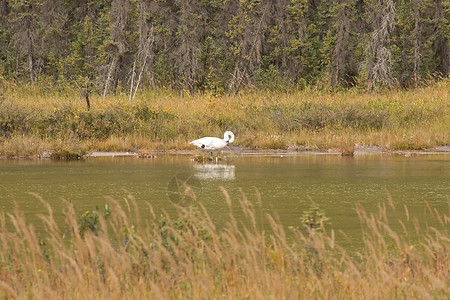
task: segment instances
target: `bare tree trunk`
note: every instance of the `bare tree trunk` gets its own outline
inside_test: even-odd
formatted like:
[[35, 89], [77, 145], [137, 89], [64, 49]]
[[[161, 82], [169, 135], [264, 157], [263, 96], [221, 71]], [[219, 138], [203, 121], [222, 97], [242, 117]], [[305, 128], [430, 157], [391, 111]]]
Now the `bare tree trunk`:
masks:
[[35, 78], [34, 73], [34, 69], [33, 50], [33, 40], [31, 32], [31, 25], [32, 27], [31, 21], [28, 16], [26, 20], [27, 24], [27, 50], [28, 64], [30, 76], [30, 80], [31, 84], [34, 84]]
[[[139, 6], [139, 43], [138, 50], [135, 57], [133, 64], [131, 79], [129, 101], [131, 102], [135, 97], [139, 87], [142, 81], [144, 73], [146, 70], [149, 57], [151, 57], [151, 61], [153, 61], [154, 52], [153, 54], [153, 47], [155, 40], [154, 28], [152, 24], [150, 28], [149, 28], [146, 17], [148, 8], [143, 0]], [[152, 66], [153, 65], [151, 62], [150, 71], [150, 79], [152, 87], [154, 87], [154, 76]], [[138, 71], [139, 73], [138, 77], [136, 82], [136, 75]]]
[[131, 78], [130, 86], [129, 101], [130, 103], [132, 100], [133, 91], [134, 85], [134, 80], [136, 73], [135, 71], [136, 67], [136, 58], [133, 63]]
[[413, 72], [414, 88], [418, 89], [419, 80], [419, 76], [418, 76], [420, 64], [420, 44], [419, 40], [420, 36], [419, 19], [419, 13], [418, 9], [415, 9], [414, 16], [414, 29], [413, 33], [414, 39], [413, 46], [414, 50], [413, 59], [414, 63]]
[[150, 83], [153, 88], [155, 88], [155, 85], [153, 63], [155, 55], [153, 47], [154, 47], [155, 40], [154, 25], [147, 20], [147, 16], [150, 11], [158, 11], [159, 5], [153, 1], [154, 2], [149, 3], [154, 6], [149, 7], [145, 1], [141, 1], [139, 5], [139, 43], [138, 52], [136, 56], [137, 61], [141, 68], [135, 90], [134, 95], [136, 94], [137, 88], [139, 86], [145, 71], [148, 70], [150, 78]]
[[417, 43], [415, 40], [414, 47], [414, 68], [413, 72], [414, 88], [417, 89], [419, 84], [419, 78], [418, 74], [419, 70], [419, 64], [420, 60], [419, 59], [420, 55], [419, 52], [419, 48]]
[[138, 87], [141, 80], [144, 72], [148, 61], [150, 65], [149, 64], [150, 81], [152, 88], [156, 87], [155, 81], [154, 66], [154, 60], [155, 54], [153, 49], [155, 41], [155, 36], [154, 29], [153, 24], [150, 29], [149, 35], [146, 42], [144, 50], [145, 55], [140, 73], [139, 74], [139, 79], [137, 85]]
[[28, 64], [30, 76], [30, 80], [31, 84], [34, 84], [35, 79], [34, 74], [34, 64], [32, 52], [32, 48], [29, 48], [28, 51]]
[[116, 57], [114, 57], [110, 65], [104, 88], [103, 97], [106, 97], [107, 93], [109, 92], [110, 86], [112, 82], [115, 79], [113, 78], [118, 62], [118, 58]]
[[230, 96], [236, 83], [238, 79], [239, 69], [239, 63], [240, 62], [236, 63], [232, 77], [230, 81], [230, 83], [228, 87], [228, 91], [227, 96]]
[[341, 1], [339, 11], [335, 22], [338, 24], [336, 41], [333, 50], [331, 54], [330, 73], [331, 85], [336, 86], [342, 84], [345, 80], [348, 85], [348, 79], [350, 78], [345, 78], [349, 71], [351, 67], [351, 53], [352, 49], [350, 32], [351, 32], [351, 27], [349, 15], [349, 11], [350, 9], [348, 1]]
[[236, 95], [238, 94], [239, 90], [247, 71], [245, 66], [242, 67], [243, 69], [241, 70], [241, 65], [239, 60], [237, 64], [236, 64], [234, 72], [229, 87], [227, 95], [230, 96], [231, 94]]
[[136, 84], [136, 85], [133, 95], [133, 99], [135, 98], [137, 91], [141, 82], [143, 73], [145, 69], [146, 64], [146, 60], [147, 56], [144, 60], [144, 63], [139, 73], [138, 80]]
[[130, 0], [113, 0], [111, 4], [112, 7], [111, 12], [111, 29], [110, 36], [113, 47], [110, 51], [111, 64], [110, 64], [105, 84], [103, 95], [105, 97], [108, 92], [115, 89], [120, 78], [120, 66], [127, 49], [126, 31], [129, 25], [129, 12], [131, 8]]
[[88, 87], [84, 88], [81, 91], [82, 96], [85, 98], [87, 109], [89, 112], [90, 108], [90, 101], [89, 99], [90, 91]]

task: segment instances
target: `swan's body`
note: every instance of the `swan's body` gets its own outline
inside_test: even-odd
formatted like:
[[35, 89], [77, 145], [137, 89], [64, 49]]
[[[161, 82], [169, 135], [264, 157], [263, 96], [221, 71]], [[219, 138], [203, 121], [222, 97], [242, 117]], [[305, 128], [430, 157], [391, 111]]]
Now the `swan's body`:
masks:
[[215, 137], [206, 137], [195, 140], [191, 142], [190, 143], [200, 148], [208, 150], [216, 150], [221, 149], [228, 145], [228, 144], [233, 142], [235, 139], [234, 133], [230, 131], [226, 131], [224, 134], [224, 138], [222, 139]]

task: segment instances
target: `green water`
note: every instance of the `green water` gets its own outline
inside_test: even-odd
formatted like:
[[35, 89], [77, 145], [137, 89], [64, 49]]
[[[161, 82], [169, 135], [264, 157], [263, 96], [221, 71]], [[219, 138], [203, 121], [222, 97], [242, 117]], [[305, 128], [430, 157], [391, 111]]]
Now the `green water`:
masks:
[[[122, 203], [129, 193], [134, 196], [144, 217], [150, 212], [146, 203], [150, 203], [157, 213], [163, 211], [173, 212], [172, 200], [177, 200], [179, 190], [173, 188], [174, 179], [189, 179], [193, 185], [197, 200], [207, 208], [212, 218], [219, 226], [227, 221], [228, 208], [219, 187], [224, 186], [235, 202], [244, 194], [256, 204], [256, 190], [261, 194], [262, 204], [261, 213], [277, 213], [284, 226], [299, 226], [301, 213], [311, 206], [309, 196], [330, 218], [332, 229], [344, 231], [351, 239], [336, 238], [344, 243], [353, 243], [361, 237], [361, 227], [354, 211], [355, 203], [360, 203], [369, 211], [375, 211], [378, 202], [387, 203], [387, 192], [391, 194], [397, 211], [390, 213], [390, 217], [404, 216], [404, 203], [408, 207], [409, 215], [427, 223], [426, 203], [440, 211], [447, 212], [450, 193], [450, 155], [422, 155], [414, 157], [407, 157], [380, 155], [365, 155], [348, 158], [332, 155], [233, 157], [217, 164], [201, 164], [194, 162], [187, 156], [161, 155], [153, 159], [125, 158], [91, 158], [77, 161], [23, 160], [0, 160], [0, 210], [12, 213], [15, 201], [25, 213], [27, 219], [39, 229], [40, 223], [38, 215], [46, 212], [40, 201], [29, 193], [37, 193], [53, 207], [58, 222], [63, 222], [63, 199], [71, 201], [79, 213], [101, 207], [112, 197]], [[392, 227], [400, 226], [395, 222], [391, 222]]]

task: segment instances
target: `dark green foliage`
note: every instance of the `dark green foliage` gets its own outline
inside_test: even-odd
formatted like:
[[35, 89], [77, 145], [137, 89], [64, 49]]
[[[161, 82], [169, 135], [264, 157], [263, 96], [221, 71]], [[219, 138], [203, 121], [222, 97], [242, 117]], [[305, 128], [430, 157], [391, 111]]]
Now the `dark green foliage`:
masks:
[[304, 0], [258, 1], [132, 1], [126, 0], [78, 2], [32, 0], [28, 1], [4, 0], [0, 2], [0, 79], [15, 80], [23, 84], [45, 82], [46, 86], [70, 86], [101, 94], [124, 92], [130, 95], [130, 101], [141, 88], [173, 88], [183, 93], [210, 92], [214, 95], [233, 94], [245, 89], [288, 90], [312, 85], [322, 88], [352, 87], [358, 84], [372, 89], [387, 86], [416, 87], [432, 79], [447, 78], [450, 62], [448, 7], [445, 1], [418, 0], [360, 1], [352, 0], [332, 1], [326, 0], [308, 1]]
[[330, 219], [329, 218], [325, 216], [325, 212], [319, 208], [316, 204], [313, 204], [309, 209], [309, 210], [303, 212], [302, 217], [301, 215], [300, 220], [303, 226], [310, 230], [319, 232], [323, 230], [325, 224], [328, 224]]
[[86, 211], [79, 217], [78, 224], [78, 228], [80, 235], [84, 235], [87, 231], [90, 231], [96, 234], [99, 232], [100, 228], [100, 223], [99, 216], [100, 214], [105, 218], [109, 217], [111, 213], [111, 210], [108, 204], [105, 204], [105, 205], [102, 211], [99, 211], [98, 206], [95, 210], [91, 211]]

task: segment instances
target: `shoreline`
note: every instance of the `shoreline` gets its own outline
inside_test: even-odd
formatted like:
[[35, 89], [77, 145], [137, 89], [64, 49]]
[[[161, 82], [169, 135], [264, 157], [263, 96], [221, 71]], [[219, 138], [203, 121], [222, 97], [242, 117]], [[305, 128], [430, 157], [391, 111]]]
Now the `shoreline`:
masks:
[[118, 95], [104, 98], [92, 96], [91, 107], [88, 111], [83, 103], [74, 98], [55, 95], [25, 94], [18, 89], [7, 91], [0, 103], [0, 157], [75, 159], [92, 155], [93, 151], [117, 151], [102, 156], [125, 156], [129, 150], [138, 155], [151, 157], [154, 153], [181, 154], [201, 154], [187, 142], [206, 136], [222, 137], [224, 131], [231, 130], [239, 139], [224, 151], [242, 155], [270, 155], [275, 154], [294, 155], [305, 153], [356, 155], [370, 153], [396, 153], [404, 155], [414, 155], [418, 153], [449, 152], [450, 107], [448, 97], [449, 86], [445, 83], [412, 91], [396, 91], [372, 94], [344, 92], [318, 94], [310, 92], [282, 93], [272, 94], [262, 93], [251, 93], [213, 98], [202, 95], [181, 96], [148, 91], [130, 103], [128, 98]]
[[[229, 157], [242, 157], [287, 156], [320, 155], [337, 155], [347, 157], [373, 155], [397, 155], [407, 157], [412, 157], [422, 155], [441, 155], [450, 154], [450, 145], [446, 146], [441, 146], [424, 150], [384, 150], [380, 147], [376, 146], [370, 147], [355, 147], [354, 153], [344, 153], [336, 148], [331, 148], [326, 150], [314, 149], [309, 149], [305, 147], [289, 147], [286, 149], [253, 149], [233, 146], [223, 150], [223, 155]], [[25, 156], [16, 156], [0, 155], [0, 160], [17, 159], [39, 159], [62, 160], [73, 160], [90, 158], [107, 157], [111, 158], [120, 157], [136, 157], [146, 159], [155, 158], [159, 155], [178, 155], [193, 156], [207, 154], [203, 151], [187, 149], [181, 150], [171, 150], [143, 149], [135, 152], [129, 151], [94, 151], [80, 156], [68, 158], [54, 158], [51, 151], [44, 151], [41, 155]]]

